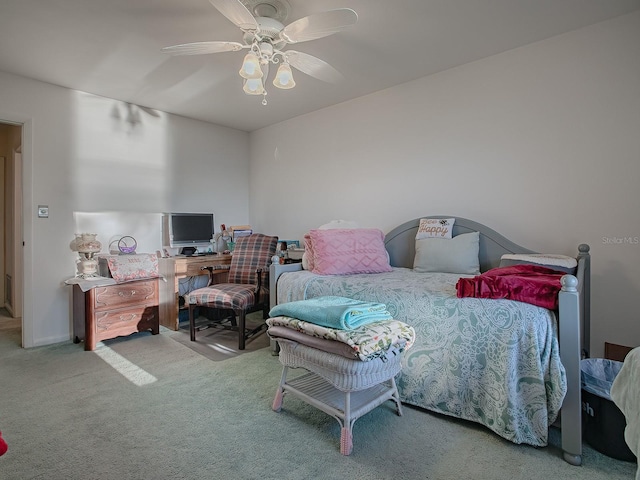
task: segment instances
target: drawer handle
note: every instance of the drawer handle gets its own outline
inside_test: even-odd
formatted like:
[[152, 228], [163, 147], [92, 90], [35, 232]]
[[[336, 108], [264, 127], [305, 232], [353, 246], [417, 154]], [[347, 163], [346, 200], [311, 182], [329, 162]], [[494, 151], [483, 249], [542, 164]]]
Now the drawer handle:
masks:
[[122, 291], [118, 292], [118, 295], [121, 297], [129, 296], [130, 297], [134, 296], [136, 292], [134, 291], [136, 290], [132, 290], [129, 292], [124, 292]]

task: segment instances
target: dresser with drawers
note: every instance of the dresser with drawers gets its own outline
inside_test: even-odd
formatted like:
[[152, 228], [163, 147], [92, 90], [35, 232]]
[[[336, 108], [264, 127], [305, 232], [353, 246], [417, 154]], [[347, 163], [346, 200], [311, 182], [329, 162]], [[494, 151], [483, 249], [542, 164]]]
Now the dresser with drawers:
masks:
[[84, 291], [77, 285], [73, 285], [73, 339], [76, 344], [84, 340], [84, 349], [89, 352], [95, 349], [97, 342], [121, 336], [126, 336], [136, 332], [149, 331], [153, 334], [159, 334], [159, 279], [152, 278], [105, 286], [97, 286]]

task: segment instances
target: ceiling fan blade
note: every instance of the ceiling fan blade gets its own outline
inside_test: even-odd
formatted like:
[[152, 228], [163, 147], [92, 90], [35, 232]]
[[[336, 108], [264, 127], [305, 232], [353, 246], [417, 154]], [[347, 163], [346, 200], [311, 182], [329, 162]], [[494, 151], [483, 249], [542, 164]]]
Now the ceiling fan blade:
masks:
[[313, 14], [295, 21], [285, 27], [280, 34], [280, 38], [288, 43], [295, 43], [317, 39], [336, 33], [353, 25], [357, 22], [358, 15], [354, 10], [345, 8], [327, 11], [322, 13]]
[[301, 52], [291, 50], [284, 52], [287, 60], [291, 66], [310, 76], [329, 83], [336, 83], [343, 79], [343, 75], [333, 67], [324, 61], [311, 55]]
[[240, 0], [209, 0], [212, 5], [221, 12], [221, 13], [242, 30], [246, 32], [252, 32], [258, 30], [258, 25], [254, 17]]
[[198, 42], [171, 46], [165, 47], [161, 49], [162, 52], [172, 55], [192, 55], [207, 54], [241, 50], [244, 46], [240, 43], [236, 42], [216, 41], [211, 41], [207, 42]]

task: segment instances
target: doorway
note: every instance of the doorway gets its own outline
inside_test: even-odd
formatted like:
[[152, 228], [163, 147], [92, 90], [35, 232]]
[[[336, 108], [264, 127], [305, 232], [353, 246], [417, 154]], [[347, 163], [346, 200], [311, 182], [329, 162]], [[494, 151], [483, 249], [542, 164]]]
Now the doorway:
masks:
[[10, 317], [19, 320], [22, 328], [23, 294], [22, 201], [22, 143], [23, 125], [2, 120], [0, 124], [0, 221], [1, 232], [0, 239], [0, 290], [1, 298], [0, 305]]

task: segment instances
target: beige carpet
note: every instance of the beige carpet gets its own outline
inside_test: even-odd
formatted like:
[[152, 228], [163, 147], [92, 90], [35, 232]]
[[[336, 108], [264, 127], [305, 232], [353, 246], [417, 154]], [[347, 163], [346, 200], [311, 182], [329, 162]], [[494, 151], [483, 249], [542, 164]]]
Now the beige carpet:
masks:
[[354, 427], [354, 451], [350, 457], [339, 454], [339, 425], [333, 418], [295, 398], [286, 396], [281, 413], [272, 412], [271, 405], [281, 371], [280, 361], [266, 348], [248, 351], [223, 361], [210, 361], [176, 339], [184, 333], [169, 331], [156, 335], [142, 333], [107, 341], [91, 353], [70, 342], [30, 349], [21, 349], [19, 323], [0, 317], [0, 428], [9, 445], [9, 452], [0, 458], [0, 480], [147, 480], [252, 479], [303, 480], [307, 479], [498, 480], [528, 479], [559, 480], [632, 480], [636, 465], [611, 459], [585, 446], [583, 467], [572, 467], [562, 460], [555, 428], [548, 448], [537, 448], [508, 443], [480, 426], [406, 407], [403, 416], [398, 418], [390, 401], [357, 420]]

